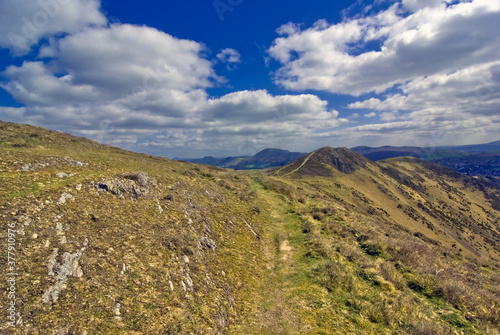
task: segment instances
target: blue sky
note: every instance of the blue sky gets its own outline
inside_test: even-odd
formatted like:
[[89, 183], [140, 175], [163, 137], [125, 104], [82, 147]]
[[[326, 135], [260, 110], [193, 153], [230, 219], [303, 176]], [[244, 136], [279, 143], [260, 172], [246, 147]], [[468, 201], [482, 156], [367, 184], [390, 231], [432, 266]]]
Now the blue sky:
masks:
[[290, 1], [230, 0], [143, 2], [84, 0], [0, 0], [0, 120], [38, 125], [74, 134], [131, 150], [171, 157], [250, 155], [269, 146], [304, 152], [323, 146], [390, 145], [432, 146], [486, 142], [500, 139], [500, 13], [500, 0], [454, 0]]

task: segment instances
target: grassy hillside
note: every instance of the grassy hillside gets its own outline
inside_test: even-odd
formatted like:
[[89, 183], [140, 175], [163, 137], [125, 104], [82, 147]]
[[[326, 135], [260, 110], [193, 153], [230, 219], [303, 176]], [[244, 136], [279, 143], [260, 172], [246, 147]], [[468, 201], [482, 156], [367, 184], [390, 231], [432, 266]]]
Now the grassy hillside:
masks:
[[351, 149], [361, 154], [365, 157], [374, 161], [397, 157], [409, 156], [427, 160], [446, 167], [458, 172], [471, 176], [479, 176], [487, 178], [495, 182], [500, 178], [500, 155], [499, 146], [500, 141], [479, 145], [458, 146], [430, 148], [414, 147], [394, 147], [388, 146], [376, 148], [366, 147], [356, 147]]
[[[0, 122], [0, 214], [2, 218], [2, 270], [7, 268], [8, 228], [15, 226], [16, 269], [16, 329], [2, 322], [0, 332], [24, 334], [405, 334], [497, 334], [500, 320], [499, 217], [496, 189], [418, 160], [392, 160], [376, 164], [343, 149], [328, 150], [268, 174], [261, 171], [232, 171], [128, 152], [72, 136], [33, 127]], [[0, 307], [5, 312], [11, 300], [3, 289]]]

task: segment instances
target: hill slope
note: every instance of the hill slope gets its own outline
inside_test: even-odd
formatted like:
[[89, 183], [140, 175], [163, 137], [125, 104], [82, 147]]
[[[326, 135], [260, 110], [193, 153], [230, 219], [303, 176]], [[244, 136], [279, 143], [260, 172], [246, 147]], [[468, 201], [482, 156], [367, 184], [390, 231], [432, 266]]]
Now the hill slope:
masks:
[[[19, 334], [123, 333], [130, 334], [354, 334], [496, 334], [500, 320], [499, 224], [497, 189], [420, 160], [395, 159], [376, 164], [346, 149], [325, 148], [270, 174], [259, 171], [231, 171], [128, 152], [72, 136], [33, 127], [0, 122], [0, 214], [2, 218], [2, 246], [7, 246], [9, 227], [14, 230], [15, 257], [16, 329]], [[5, 289], [1, 295], [0, 308], [5, 311], [12, 300]], [[4, 322], [0, 326], [2, 334], [14, 329]], [[5, 251], [0, 260], [4, 270], [9, 262]]]
[[345, 174], [349, 174], [361, 168], [363, 168], [371, 162], [361, 155], [346, 148], [342, 148], [322, 147], [282, 168], [276, 169], [273, 173], [274, 175], [287, 176], [293, 175], [298, 176], [331, 176], [337, 171]]
[[351, 148], [351, 150], [355, 151], [372, 160], [376, 161], [389, 158], [408, 156], [413, 157], [432, 160], [439, 159], [444, 159], [450, 157], [456, 158], [481, 153], [496, 151], [500, 150], [500, 141], [496, 141], [489, 143], [472, 145], [452, 146], [430, 147], [424, 147], [402, 146], [404, 147], [388, 146], [376, 147], [360, 146]]
[[399, 157], [405, 157], [405, 156], [423, 159], [440, 159], [450, 157], [459, 157], [468, 156], [468, 152], [458, 149], [453, 149], [453, 147], [440, 149], [436, 148], [410, 147], [412, 146], [397, 147], [393, 146], [371, 147], [361, 146], [352, 148], [350, 149], [373, 161], [377, 161], [390, 158]]
[[498, 180], [500, 177], [500, 141], [476, 145], [427, 148], [417, 147], [399, 147], [387, 146], [375, 148], [369, 147], [356, 147], [351, 149], [361, 154], [370, 160], [377, 161], [390, 158], [408, 156], [428, 160], [467, 175], [472, 176], [480, 176], [488, 178], [491, 180]]

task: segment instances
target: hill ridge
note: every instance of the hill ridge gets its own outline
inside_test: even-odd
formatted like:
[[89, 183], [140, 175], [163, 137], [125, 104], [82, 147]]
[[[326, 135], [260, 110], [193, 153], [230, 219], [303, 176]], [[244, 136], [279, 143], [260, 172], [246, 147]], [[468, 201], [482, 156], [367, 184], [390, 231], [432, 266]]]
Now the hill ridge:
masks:
[[273, 174], [283, 176], [288, 176], [293, 174], [298, 175], [307, 175], [312, 176], [316, 175], [321, 176], [332, 176], [332, 169], [345, 174], [350, 174], [359, 169], [366, 167], [371, 162], [361, 155], [347, 148], [343, 147], [334, 148], [329, 146], [326, 146], [315, 150], [308, 155], [304, 156], [282, 168], [274, 170]]
[[[0, 122], [0, 197], [1, 237], [15, 238], [16, 258], [16, 333], [37, 334], [152, 334], [329, 334], [346, 333], [369, 334], [495, 334], [500, 318], [500, 200], [497, 190], [482, 180], [465, 176], [417, 159], [395, 159], [374, 163], [344, 148], [322, 148], [296, 160], [290, 171], [299, 170], [286, 176], [264, 171], [235, 171], [128, 152], [65, 134], [32, 127]], [[0, 309], [6, 310], [11, 303], [5, 290], [0, 301]], [[5, 322], [0, 325], [1, 334], [12, 330]], [[356, 171], [352, 171], [340, 163], [349, 163]], [[7, 265], [7, 252], [0, 259]], [[330, 167], [333, 157], [341, 160]]]

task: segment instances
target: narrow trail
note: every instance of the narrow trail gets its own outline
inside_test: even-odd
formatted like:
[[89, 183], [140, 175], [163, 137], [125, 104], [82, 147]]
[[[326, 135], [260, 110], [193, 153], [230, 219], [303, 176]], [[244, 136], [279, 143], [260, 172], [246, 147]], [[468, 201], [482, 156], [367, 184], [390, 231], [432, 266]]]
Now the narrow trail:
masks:
[[293, 249], [289, 243], [288, 239], [286, 239], [282, 241], [279, 246], [279, 250], [282, 254], [281, 256], [281, 260], [284, 262], [288, 262], [286, 261], [290, 260], [290, 254]]
[[314, 154], [314, 152], [311, 153], [307, 156], [299, 167], [292, 171], [284, 175], [284, 177], [288, 176], [299, 170], [299, 169], [303, 167]]
[[288, 212], [289, 204], [278, 196], [260, 187], [256, 192], [270, 210], [268, 213], [274, 225], [269, 226], [263, 240], [264, 255], [267, 261], [266, 272], [259, 297], [260, 309], [253, 326], [253, 334], [303, 334], [310, 333], [311, 327], [304, 323], [301, 316], [302, 311], [298, 302], [305, 299], [295, 292], [298, 274], [297, 257], [297, 247], [293, 241], [293, 236], [300, 232], [294, 215]]
[[283, 215], [274, 207], [271, 213], [274, 223], [265, 239], [265, 246], [267, 263], [266, 266], [267, 271], [265, 280], [263, 282], [261, 298], [262, 298], [260, 315], [258, 315], [258, 325], [256, 333], [265, 334], [287, 334], [291, 333], [294, 324], [299, 321], [292, 310], [290, 310], [287, 291], [289, 284], [287, 279], [293, 262], [293, 253], [294, 249], [290, 244], [285, 227], [285, 221]]

